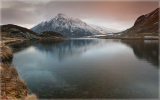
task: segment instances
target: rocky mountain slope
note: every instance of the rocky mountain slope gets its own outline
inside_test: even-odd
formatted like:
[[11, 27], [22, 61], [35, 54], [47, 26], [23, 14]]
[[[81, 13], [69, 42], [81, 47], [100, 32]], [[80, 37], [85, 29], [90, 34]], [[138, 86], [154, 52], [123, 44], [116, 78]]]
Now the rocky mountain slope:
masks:
[[2, 25], [1, 28], [1, 36], [3, 37], [18, 38], [23, 38], [32, 39], [36, 39], [37, 38], [36, 35], [38, 34], [26, 28], [11, 24], [7, 24], [9, 25]]
[[142, 16], [138, 17], [133, 26], [133, 27], [130, 28], [120, 33], [123, 34], [120, 36], [127, 37], [137, 37], [152, 36], [158, 36], [159, 30], [159, 8], [157, 8], [157, 9], [145, 15], [140, 15]]
[[89, 26], [89, 25], [77, 18], [75, 18], [69, 17], [64, 14], [59, 13], [59, 14], [50, 20], [48, 21], [42, 22], [30, 29], [31, 30], [37, 33], [40, 33], [46, 31], [54, 31], [59, 33], [67, 37], [79, 37], [88, 36], [96, 34], [102, 34], [102, 33]]

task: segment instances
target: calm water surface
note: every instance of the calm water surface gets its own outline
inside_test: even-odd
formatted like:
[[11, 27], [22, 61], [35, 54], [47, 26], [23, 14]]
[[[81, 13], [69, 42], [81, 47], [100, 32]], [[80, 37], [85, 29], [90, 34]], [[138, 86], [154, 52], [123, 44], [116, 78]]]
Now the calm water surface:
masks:
[[158, 98], [159, 83], [158, 78], [159, 63], [158, 54], [158, 40], [118, 40], [96, 39], [77, 39], [55, 40], [47, 40], [22, 42], [15, 44], [11, 45], [14, 52], [14, 56], [12, 64], [15, 66], [19, 73], [20, 78], [23, 78], [31, 92], [37, 94], [40, 99], [44, 98], [48, 99], [55, 98], [124, 98]]

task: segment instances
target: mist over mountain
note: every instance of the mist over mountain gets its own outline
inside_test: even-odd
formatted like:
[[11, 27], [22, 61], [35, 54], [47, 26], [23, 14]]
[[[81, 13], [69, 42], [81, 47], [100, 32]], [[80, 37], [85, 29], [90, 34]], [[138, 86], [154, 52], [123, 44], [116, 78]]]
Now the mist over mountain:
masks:
[[120, 32], [120, 30], [119, 30], [108, 28], [105, 27], [92, 24], [89, 24], [91, 27], [100, 32], [103, 34], [114, 33]]

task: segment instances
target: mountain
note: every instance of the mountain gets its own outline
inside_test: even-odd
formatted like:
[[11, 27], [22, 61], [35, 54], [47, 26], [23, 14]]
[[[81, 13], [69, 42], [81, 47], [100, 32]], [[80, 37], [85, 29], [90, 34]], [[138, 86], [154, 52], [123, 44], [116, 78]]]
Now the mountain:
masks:
[[1, 28], [1, 32], [6, 32], [13, 28], [17, 29], [24, 33], [28, 32], [34, 35], [38, 34], [28, 29], [17, 25], [12, 24], [8, 24], [6, 25], [2, 25]]
[[97, 30], [103, 34], [114, 33], [121, 32], [119, 30], [107, 28], [102, 26], [92, 25], [94, 24], [89, 24], [90, 26], [96, 30]]
[[89, 26], [89, 25], [77, 18], [75, 18], [69, 17], [64, 14], [59, 13], [58, 15], [51, 19], [52, 20], [42, 22], [30, 29], [31, 30], [37, 33], [40, 33], [46, 31], [54, 31], [59, 33], [63, 35], [63, 36], [70, 37], [79, 37], [88, 36], [96, 34], [103, 34], [93, 28]]
[[138, 17], [133, 26], [133, 27], [130, 28], [120, 33], [123, 34], [120, 36], [127, 37], [137, 37], [152, 36], [158, 36], [159, 34], [158, 35], [159, 31], [159, 8], [158, 8], [153, 11], [147, 14], [143, 15], [142, 15], [139, 17]]
[[59, 33], [52, 31], [47, 31], [40, 33], [38, 33], [38, 34], [26, 28], [19, 26], [11, 24], [7, 24], [9, 25], [2, 25], [1, 28], [1, 36], [4, 37], [17, 38], [21, 38], [34, 39], [38, 39], [42, 38], [40, 39], [46, 38], [44, 39], [49, 38], [51, 39], [52, 38], [67, 38]]
[[37, 33], [34, 32], [26, 28], [16, 25], [10, 24], [6, 24], [8, 25], [4, 25], [0, 26], [1, 28], [1, 36], [3, 37], [18, 38], [25, 38], [32, 39], [30, 38], [34, 39], [32, 38], [37, 38], [36, 35]]

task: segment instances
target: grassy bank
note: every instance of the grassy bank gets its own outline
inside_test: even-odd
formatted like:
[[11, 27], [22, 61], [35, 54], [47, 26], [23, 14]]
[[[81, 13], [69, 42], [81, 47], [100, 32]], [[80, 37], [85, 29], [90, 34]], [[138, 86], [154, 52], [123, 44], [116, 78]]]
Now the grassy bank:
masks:
[[23, 80], [19, 78], [18, 73], [16, 69], [13, 65], [9, 64], [12, 62], [13, 57], [13, 53], [11, 49], [7, 46], [4, 44], [8, 43], [12, 43], [18, 41], [25, 40], [23, 39], [8, 38], [4, 38], [4, 36], [1, 40], [1, 64], [0, 62], [1, 66], [0, 68], [1, 70], [1, 99], [30, 99], [34, 100], [32, 99], [37, 99], [36, 95], [34, 94], [30, 94], [29, 96], [28, 92], [28, 88], [26, 84]]

